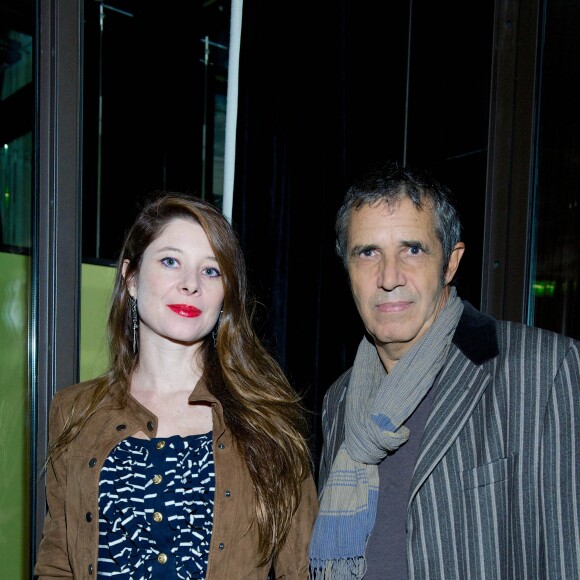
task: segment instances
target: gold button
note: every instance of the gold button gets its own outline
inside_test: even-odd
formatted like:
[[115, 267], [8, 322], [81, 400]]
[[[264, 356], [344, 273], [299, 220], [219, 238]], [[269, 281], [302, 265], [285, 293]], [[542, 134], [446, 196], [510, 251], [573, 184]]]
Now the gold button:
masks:
[[165, 441], [159, 441], [158, 443], [157, 441], [156, 448], [159, 450], [164, 448], [165, 446]]
[[168, 558], [166, 554], [162, 553], [160, 553], [157, 558], [159, 563], [161, 564], [165, 564], [167, 562]]
[[160, 475], [155, 475], [152, 479], [153, 484], [157, 485], [157, 484], [161, 483], [162, 479], [162, 476]]
[[162, 521], [163, 519], [163, 515], [159, 512], [154, 512], [153, 517], [154, 521], [158, 523]]

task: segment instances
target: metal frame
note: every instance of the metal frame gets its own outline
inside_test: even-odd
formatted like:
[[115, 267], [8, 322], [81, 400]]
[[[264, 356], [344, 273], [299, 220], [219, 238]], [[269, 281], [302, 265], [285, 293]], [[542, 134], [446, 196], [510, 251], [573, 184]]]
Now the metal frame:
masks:
[[528, 317], [528, 305], [531, 247], [533, 184], [535, 153], [535, 122], [537, 102], [538, 38], [541, 0], [520, 1], [508, 0], [496, 0], [495, 14], [488, 150], [486, 205], [483, 258], [481, 309], [496, 318], [526, 322]]
[[80, 231], [82, 141], [81, 137], [82, 45], [83, 4], [81, 0], [45, 0], [37, 3], [36, 22], [36, 85], [35, 106], [36, 128], [34, 240], [32, 267], [32, 295], [30, 348], [32, 441], [31, 452], [31, 564], [34, 560], [42, 533], [46, 499], [42, 469], [46, 459], [48, 410], [50, 401], [57, 389], [77, 381], [79, 368], [78, 360], [79, 344], [81, 240]]

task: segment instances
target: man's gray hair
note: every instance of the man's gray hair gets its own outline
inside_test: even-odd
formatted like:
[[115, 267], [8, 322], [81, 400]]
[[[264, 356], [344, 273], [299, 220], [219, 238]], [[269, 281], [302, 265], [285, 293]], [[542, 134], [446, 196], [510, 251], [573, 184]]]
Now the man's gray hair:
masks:
[[395, 164], [389, 164], [374, 169], [350, 187], [338, 212], [335, 227], [336, 237], [336, 250], [346, 269], [348, 262], [348, 235], [352, 212], [366, 206], [383, 203], [393, 207], [407, 196], [418, 210], [433, 210], [435, 232], [442, 245], [443, 253], [443, 278], [446, 272], [450, 257], [454, 247], [461, 239], [461, 222], [457, 211], [451, 200], [451, 192], [427, 173], [407, 168], [402, 168]]

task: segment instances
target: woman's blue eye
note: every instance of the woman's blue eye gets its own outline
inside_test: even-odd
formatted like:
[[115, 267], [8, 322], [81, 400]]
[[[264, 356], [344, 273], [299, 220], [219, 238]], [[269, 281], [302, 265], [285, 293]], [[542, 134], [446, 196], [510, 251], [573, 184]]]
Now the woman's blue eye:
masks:
[[161, 263], [168, 267], [172, 268], [178, 266], [178, 263], [176, 259], [171, 257], [166, 257], [161, 260]]
[[204, 269], [204, 274], [211, 277], [218, 277], [220, 276], [220, 272], [215, 268], [213, 267], [209, 267]]

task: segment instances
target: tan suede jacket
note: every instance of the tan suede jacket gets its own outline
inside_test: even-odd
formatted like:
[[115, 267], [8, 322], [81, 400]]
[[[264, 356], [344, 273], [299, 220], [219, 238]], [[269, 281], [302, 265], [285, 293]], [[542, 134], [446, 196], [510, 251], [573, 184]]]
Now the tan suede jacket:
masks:
[[[46, 486], [48, 509], [34, 573], [41, 579], [69, 577], [77, 580], [96, 577], [98, 552], [98, 489], [101, 467], [111, 451], [122, 439], [142, 431], [156, 438], [157, 418], [131, 396], [125, 409], [104, 406], [93, 416], [63, 454], [55, 458], [47, 467]], [[258, 543], [256, 527], [253, 522], [253, 489], [250, 476], [234, 445], [229, 431], [224, 423], [221, 404], [209, 392], [204, 383], [200, 381], [188, 399], [192, 402], [206, 401], [213, 406], [213, 445], [216, 477], [213, 526], [206, 580], [266, 579], [271, 565], [258, 567], [256, 561]], [[302, 500], [295, 514], [290, 534], [275, 563], [276, 579], [307, 579], [309, 538], [318, 507], [314, 480], [310, 475], [303, 485]], [[81, 409], [92, 391], [92, 382], [86, 382], [63, 389], [56, 394], [50, 406], [49, 435], [51, 441], [60, 434], [73, 406]]]

